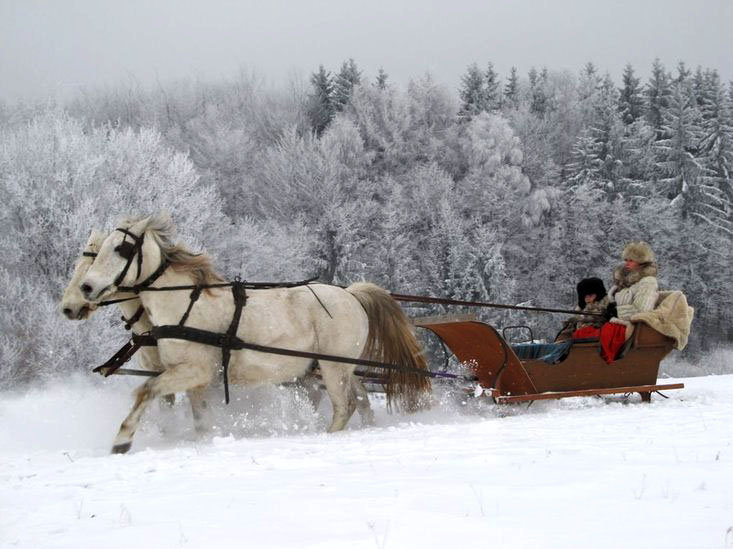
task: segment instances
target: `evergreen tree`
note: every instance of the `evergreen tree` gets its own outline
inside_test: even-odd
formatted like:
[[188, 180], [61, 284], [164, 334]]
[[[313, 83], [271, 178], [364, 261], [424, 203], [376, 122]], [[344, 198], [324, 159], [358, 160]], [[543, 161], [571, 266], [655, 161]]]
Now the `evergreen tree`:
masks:
[[540, 117], [544, 117], [547, 107], [547, 98], [545, 89], [547, 81], [547, 72], [544, 68], [542, 72], [538, 74], [534, 67], [530, 71], [529, 75], [530, 89], [530, 111]]
[[668, 197], [680, 207], [684, 218], [692, 211], [697, 198], [696, 194], [697, 179], [703, 170], [697, 158], [697, 149], [701, 135], [699, 115], [683, 83], [674, 84], [669, 100], [669, 106], [664, 112], [662, 129], [664, 137], [657, 142], [658, 165], [664, 177], [660, 180]]
[[493, 67], [493, 63], [489, 62], [485, 76], [485, 106], [488, 112], [498, 110], [501, 106], [501, 95], [500, 86], [497, 74]]
[[692, 79], [692, 86], [693, 92], [695, 96], [697, 106], [699, 107], [703, 105], [706, 86], [706, 77], [701, 66], [698, 66]]
[[646, 113], [648, 122], [657, 133], [657, 138], [661, 139], [663, 135], [664, 113], [668, 106], [670, 97], [670, 78], [660, 60], [656, 58], [653, 64], [651, 77], [645, 89], [646, 105]]
[[567, 167], [568, 180], [573, 186], [590, 184], [593, 186], [600, 181], [601, 177], [602, 162], [599, 156], [599, 150], [595, 139], [590, 130], [585, 130], [578, 137], [572, 150], [571, 162]]
[[680, 61], [677, 66], [677, 71], [678, 73], [676, 78], [672, 81], [676, 84], [680, 84], [687, 85], [692, 74], [690, 70], [686, 66], [686, 64], [682, 61]]
[[627, 64], [624, 69], [622, 78], [623, 86], [620, 90], [619, 105], [619, 110], [624, 124], [629, 125], [634, 123], [643, 113], [643, 99], [641, 94], [640, 79], [635, 76], [631, 64]]
[[601, 84], [601, 80], [593, 63], [588, 62], [581, 72], [580, 79], [578, 85], [578, 96], [580, 108], [581, 122], [583, 128], [588, 128], [593, 126], [595, 120], [599, 89]]
[[618, 183], [622, 176], [623, 158], [624, 154], [623, 147], [623, 126], [617, 109], [618, 101], [618, 92], [610, 76], [607, 72], [599, 88], [596, 101], [594, 122], [592, 128], [592, 134], [595, 140], [598, 158], [601, 164], [601, 177], [605, 184], [605, 191], [612, 193], [618, 191]]
[[387, 85], [388, 76], [382, 67], [380, 67], [376, 78], [375, 83], [376, 87], [382, 90], [386, 89]]
[[354, 87], [361, 83], [361, 73], [352, 57], [348, 61], [344, 61], [339, 72], [335, 77], [333, 81], [333, 104], [336, 112], [342, 111], [349, 103]]
[[504, 98], [503, 105], [508, 108], [517, 109], [519, 105], [519, 80], [516, 67], [512, 67], [510, 71], [510, 75], [504, 88]]
[[730, 102], [726, 96], [724, 88], [716, 71], [711, 71], [708, 80], [709, 92], [704, 95], [701, 109], [702, 119], [702, 137], [700, 141], [700, 156], [706, 171], [700, 177], [700, 201], [701, 211], [697, 213], [698, 218], [707, 222], [729, 235], [733, 235], [733, 115]]
[[466, 72], [461, 79], [461, 86], [459, 93], [461, 104], [459, 115], [467, 119], [469, 119], [481, 112], [486, 110], [486, 95], [484, 75], [479, 69], [477, 64], [474, 63], [468, 67]]
[[320, 64], [318, 72], [312, 74], [310, 80], [313, 87], [313, 91], [309, 97], [308, 102], [308, 115], [312, 129], [318, 137], [321, 135], [332, 119], [335, 113], [333, 98], [333, 83], [330, 73]]

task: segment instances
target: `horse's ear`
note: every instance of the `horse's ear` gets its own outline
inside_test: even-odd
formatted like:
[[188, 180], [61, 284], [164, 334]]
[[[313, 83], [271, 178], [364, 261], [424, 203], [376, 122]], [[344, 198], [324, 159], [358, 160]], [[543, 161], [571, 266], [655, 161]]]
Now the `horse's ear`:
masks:
[[149, 216], [144, 218], [143, 218], [132, 225], [129, 230], [136, 235], [141, 235], [147, 228], [153, 216]]
[[87, 247], [99, 247], [103, 243], [107, 236], [107, 234], [95, 228], [93, 228], [90, 233], [87, 243]]

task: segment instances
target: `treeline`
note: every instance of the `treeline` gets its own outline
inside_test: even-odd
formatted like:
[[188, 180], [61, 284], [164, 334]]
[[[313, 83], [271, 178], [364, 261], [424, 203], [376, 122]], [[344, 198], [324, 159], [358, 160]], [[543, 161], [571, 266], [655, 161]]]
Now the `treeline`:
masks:
[[[112, 316], [79, 324], [64, 320], [53, 308], [91, 226], [111, 228], [119, 215], [163, 209], [171, 211], [185, 240], [212, 253], [224, 275], [256, 279], [299, 279], [314, 275], [334, 284], [368, 279], [395, 291], [499, 302], [571, 307], [577, 280], [591, 274], [607, 280], [626, 240], [650, 240], [658, 256], [663, 287], [683, 289], [697, 312], [690, 347], [694, 352], [733, 341], [732, 235], [733, 89], [712, 69], [689, 70], [681, 63], [672, 75], [658, 60], [644, 84], [628, 65], [619, 84], [589, 64], [578, 74], [533, 69], [524, 78], [514, 69], [502, 79], [489, 63], [469, 66], [456, 91], [425, 75], [399, 90], [384, 71], [368, 79], [351, 59], [333, 73], [322, 66], [309, 77], [274, 91], [247, 73], [217, 84], [187, 82], [151, 89], [134, 87], [82, 93], [63, 106], [0, 105], [0, 177], [4, 198], [0, 208], [1, 291], [0, 372], [5, 380], [31, 378], [39, 372], [88, 366], [100, 360], [99, 348], [111, 351], [124, 336]], [[528, 322], [549, 337], [562, 321], [551, 314], [535, 317], [483, 310], [484, 318], [499, 324]]]

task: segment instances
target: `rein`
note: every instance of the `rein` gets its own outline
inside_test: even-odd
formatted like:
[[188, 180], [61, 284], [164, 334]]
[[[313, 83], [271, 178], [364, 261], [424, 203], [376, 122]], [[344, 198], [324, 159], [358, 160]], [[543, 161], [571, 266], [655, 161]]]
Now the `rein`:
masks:
[[403, 294], [391, 293], [389, 294], [397, 301], [436, 304], [496, 308], [502, 309], [557, 313], [570, 314], [574, 315], [581, 314], [588, 316], [596, 316], [603, 317], [603, 313], [580, 312], [582, 311], [551, 308], [522, 306], [518, 305], [511, 305], [474, 301], [467, 301], [427, 296], [419, 296]]

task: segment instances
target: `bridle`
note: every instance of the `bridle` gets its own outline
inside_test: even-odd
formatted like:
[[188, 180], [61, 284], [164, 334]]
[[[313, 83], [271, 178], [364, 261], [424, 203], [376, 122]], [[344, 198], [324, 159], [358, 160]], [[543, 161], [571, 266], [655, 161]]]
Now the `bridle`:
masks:
[[[124, 228], [116, 228], [115, 230], [121, 232], [125, 235], [123, 241], [114, 250], [128, 261], [125, 265], [122, 270], [115, 279], [113, 283], [119, 291], [130, 292], [137, 294], [143, 289], [149, 286], [163, 274], [168, 265], [168, 261], [164, 259], [156, 270], [144, 280], [132, 286], [120, 286], [136, 258], [137, 270], [135, 281], [141, 277], [143, 259], [142, 248], [144, 241], [145, 233], [139, 236]], [[132, 238], [133, 242], [126, 241], [128, 236]]]

